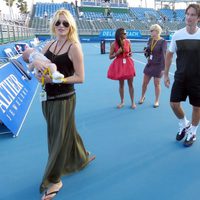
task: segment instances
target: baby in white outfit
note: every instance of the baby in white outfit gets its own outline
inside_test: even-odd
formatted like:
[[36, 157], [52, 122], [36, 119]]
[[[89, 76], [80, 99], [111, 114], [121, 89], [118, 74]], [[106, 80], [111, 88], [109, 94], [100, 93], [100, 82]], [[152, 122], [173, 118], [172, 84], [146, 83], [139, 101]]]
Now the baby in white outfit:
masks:
[[[28, 48], [23, 52], [22, 56], [23, 60], [27, 63], [31, 63], [35, 60], [37, 60], [41, 61], [41, 64], [45, 65], [50, 70], [52, 78], [52, 82], [55, 83], [62, 83], [63, 81], [64, 75], [57, 71], [57, 66], [53, 63], [46, 57], [44, 55], [33, 48]], [[36, 74], [40, 73], [36, 68], [34, 68], [34, 71]]]

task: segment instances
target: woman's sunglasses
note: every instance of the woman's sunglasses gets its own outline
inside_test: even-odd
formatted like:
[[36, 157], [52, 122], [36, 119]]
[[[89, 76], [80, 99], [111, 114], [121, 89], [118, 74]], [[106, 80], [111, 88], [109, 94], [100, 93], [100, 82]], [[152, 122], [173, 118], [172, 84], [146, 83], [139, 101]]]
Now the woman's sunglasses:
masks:
[[55, 26], [60, 26], [58, 25], [64, 24], [62, 25], [67, 28], [71, 25], [66, 21], [62, 21], [62, 23], [59, 19], [55, 24]]

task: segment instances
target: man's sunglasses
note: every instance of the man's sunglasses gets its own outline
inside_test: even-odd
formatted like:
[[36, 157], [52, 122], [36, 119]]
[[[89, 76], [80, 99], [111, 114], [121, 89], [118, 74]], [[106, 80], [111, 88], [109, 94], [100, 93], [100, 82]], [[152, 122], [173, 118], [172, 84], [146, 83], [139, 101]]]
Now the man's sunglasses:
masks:
[[55, 26], [60, 26], [58, 25], [64, 24], [62, 25], [67, 28], [71, 25], [66, 21], [62, 21], [62, 23], [59, 19], [55, 24]]

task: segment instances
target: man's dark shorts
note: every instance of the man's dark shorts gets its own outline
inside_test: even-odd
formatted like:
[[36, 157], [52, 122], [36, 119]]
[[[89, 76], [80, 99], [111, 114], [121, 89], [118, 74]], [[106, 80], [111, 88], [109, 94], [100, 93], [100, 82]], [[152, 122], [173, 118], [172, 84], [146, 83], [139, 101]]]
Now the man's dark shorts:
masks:
[[185, 81], [179, 81], [175, 80], [172, 87], [170, 99], [170, 102], [177, 102], [186, 101], [187, 96], [189, 97], [189, 101], [191, 105], [195, 106], [200, 107], [200, 83], [199, 81], [194, 83], [195, 82]]

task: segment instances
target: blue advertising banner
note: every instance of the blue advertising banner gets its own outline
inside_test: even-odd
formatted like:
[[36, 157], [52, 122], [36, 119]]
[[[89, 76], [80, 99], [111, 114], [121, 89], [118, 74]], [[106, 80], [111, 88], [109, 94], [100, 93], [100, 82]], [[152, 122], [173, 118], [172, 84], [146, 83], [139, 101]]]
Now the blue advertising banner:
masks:
[[[116, 30], [109, 29], [105, 29], [101, 31], [99, 35], [100, 38], [102, 39], [115, 38], [115, 34]], [[141, 39], [142, 37], [142, 36], [139, 30], [126, 30], [127, 38], [130, 39]]]
[[16, 136], [18, 135], [23, 123], [29, 108], [32, 100], [37, 88], [38, 82], [32, 73], [29, 73], [25, 63], [23, 63], [21, 58], [19, 58], [15, 60], [12, 60], [16, 62], [10, 62], [0, 67], [0, 119], [9, 130]]

